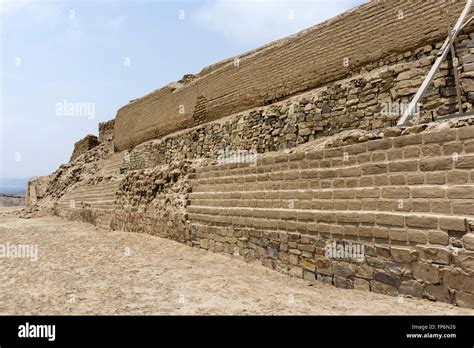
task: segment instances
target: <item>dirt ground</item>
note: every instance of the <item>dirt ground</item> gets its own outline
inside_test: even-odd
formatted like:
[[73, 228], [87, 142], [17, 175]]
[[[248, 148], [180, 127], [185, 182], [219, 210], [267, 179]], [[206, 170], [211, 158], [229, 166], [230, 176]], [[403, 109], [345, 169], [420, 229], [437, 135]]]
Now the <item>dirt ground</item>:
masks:
[[[474, 314], [472, 310], [459, 308], [446, 304], [406, 298], [400, 304], [398, 298], [360, 291], [339, 289], [323, 284], [313, 284], [281, 274], [256, 264], [249, 264], [237, 259], [189, 247], [169, 240], [142, 234], [98, 230], [88, 224], [64, 221], [55, 217], [46, 217], [33, 219], [20, 219], [5, 213], [0, 219], [0, 245], [31, 245], [29, 257], [0, 257], [0, 314], [174, 314], [178, 315], [197, 314], [253, 314], [262, 315], [293, 314], [331, 315], [388, 314], [432, 314], [437, 315]], [[35, 262], [34, 251], [36, 246], [38, 254]]]

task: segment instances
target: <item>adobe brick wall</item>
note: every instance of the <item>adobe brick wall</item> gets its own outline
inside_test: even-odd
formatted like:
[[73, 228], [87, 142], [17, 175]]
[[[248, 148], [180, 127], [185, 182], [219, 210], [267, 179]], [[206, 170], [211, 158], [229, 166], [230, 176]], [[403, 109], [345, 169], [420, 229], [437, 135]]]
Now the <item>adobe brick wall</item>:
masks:
[[98, 138], [96, 136], [92, 135], [89, 134], [82, 139], [78, 141], [75, 143], [73, 153], [72, 153], [70, 161], [72, 161], [79, 157], [81, 155], [85, 153], [95, 147], [99, 144]]
[[103, 142], [107, 140], [113, 140], [114, 129], [115, 119], [110, 120], [105, 122], [99, 123], [99, 135], [98, 140], [99, 142]]
[[[255, 150], [259, 153], [293, 148], [310, 141], [351, 129], [368, 130], [382, 130], [395, 124], [402, 112], [401, 107], [408, 105], [409, 95], [415, 92], [436, 57], [437, 51], [434, 44], [415, 51], [410, 55], [402, 55], [379, 67], [373, 68], [362, 75], [358, 74], [350, 78], [332, 83], [331, 85], [315, 89], [267, 106], [259, 107], [229, 116], [216, 121], [191, 128], [157, 139], [140, 144], [129, 151], [129, 160], [123, 166], [123, 170], [141, 169], [175, 161], [179, 159], [217, 158], [218, 152], [226, 148], [237, 149]], [[451, 66], [443, 64], [432, 85], [422, 100], [423, 106], [417, 121], [421, 123], [429, 122], [434, 118], [457, 111], [457, 105]], [[474, 59], [474, 55], [467, 46], [470, 41], [469, 35], [462, 35], [458, 47], [458, 55], [464, 58], [461, 67], [461, 80], [464, 111], [473, 111], [474, 91], [474, 75], [469, 71], [470, 59]]]
[[[339, 287], [362, 289], [393, 295], [407, 295], [438, 300], [474, 308], [473, 246], [474, 210], [474, 126], [464, 128], [386, 138], [340, 147], [287, 154], [266, 155], [254, 166], [247, 164], [227, 164], [198, 168], [187, 208], [192, 243], [208, 250], [242, 255], [247, 258], [261, 260], [262, 264], [293, 276], [310, 280], [317, 279]], [[333, 242], [364, 246], [366, 254], [363, 262], [354, 259], [331, 257], [327, 256], [325, 247]]]
[[[86, 221], [106, 228], [147, 233], [173, 239], [189, 245], [249, 260], [258, 260], [264, 265], [292, 276], [342, 287], [437, 300], [474, 308], [474, 190], [474, 123], [472, 118], [427, 125], [433, 118], [454, 112], [456, 108], [453, 69], [449, 62], [444, 63], [423, 99], [417, 126], [391, 128], [402, 111], [385, 110], [395, 105], [406, 105], [416, 91], [437, 55], [446, 35], [445, 17], [437, 12], [445, 6], [445, 2], [395, 1], [370, 3], [316, 27], [242, 56], [237, 68], [230, 59], [205, 69], [201, 73], [156, 91], [120, 109], [115, 121], [100, 125], [99, 139], [109, 139], [56, 172], [48, 183], [47, 195], [55, 204], [55, 213], [67, 219]], [[474, 111], [474, 31], [469, 26], [457, 39], [456, 51], [460, 61], [463, 111]], [[226, 149], [258, 152], [257, 166], [241, 163], [216, 165], [219, 153]], [[364, 247], [364, 260], [326, 255], [327, 246], [334, 242], [347, 246]], [[462, 6], [461, 2], [453, 5], [453, 21]], [[350, 57], [350, 67], [343, 67], [343, 55]], [[403, 21], [396, 18], [399, 7], [405, 12]], [[179, 105], [184, 105], [184, 114], [179, 114]], [[114, 141], [117, 153], [110, 151]]]
[[49, 183], [50, 177], [48, 176], [44, 176], [42, 177], [35, 177], [30, 179], [28, 183], [25, 198], [25, 207], [32, 207], [40, 200], [44, 197]]
[[[233, 58], [205, 69], [191, 81], [175, 83], [153, 92], [122, 107], [117, 113], [115, 129], [115, 146], [118, 151], [130, 148], [150, 139], [161, 137], [175, 131], [220, 118], [234, 113], [275, 102], [291, 95], [325, 85], [360, 72], [363, 67], [372, 64], [389, 63], [399, 55], [413, 58], [412, 50], [444, 41], [447, 35], [445, 11], [448, 2], [439, 0], [395, 1], [373, 1], [293, 36], [270, 44], [259, 49], [239, 56], [239, 65], [235, 66]], [[450, 11], [453, 24], [465, 4], [461, 0], [451, 5]], [[405, 85], [405, 95], [411, 96], [416, 83]], [[349, 62], [348, 66], [343, 65], [346, 57]], [[403, 11], [403, 18], [399, 17], [399, 10]]]
[[[186, 244], [248, 260], [259, 260], [263, 265], [284, 273], [311, 281], [320, 281], [340, 287], [378, 292], [384, 294], [424, 298], [474, 308], [473, 260], [474, 256], [474, 123], [471, 119], [404, 128], [389, 128], [384, 133], [376, 132], [351, 131], [299, 146], [295, 149], [259, 154], [256, 165], [245, 163], [215, 164], [214, 153], [207, 158], [175, 158], [174, 162], [161, 159], [156, 162], [136, 161], [132, 169], [124, 159], [121, 172], [125, 175], [118, 188], [110, 225], [112, 229], [147, 233], [173, 239]], [[328, 246], [334, 244], [364, 248], [363, 259], [327, 255]], [[66, 210], [72, 219], [82, 216], [103, 212], [93, 209], [81, 209], [71, 212]], [[185, 144], [186, 132], [167, 138], [166, 143]], [[147, 152], [148, 146], [139, 146], [127, 155], [132, 158], [139, 152]]]

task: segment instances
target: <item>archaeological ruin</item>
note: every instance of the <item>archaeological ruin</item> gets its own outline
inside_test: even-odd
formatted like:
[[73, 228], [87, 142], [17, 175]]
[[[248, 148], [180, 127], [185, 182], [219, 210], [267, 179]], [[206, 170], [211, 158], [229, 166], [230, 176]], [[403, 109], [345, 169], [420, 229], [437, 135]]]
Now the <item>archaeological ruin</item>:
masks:
[[[256, 260], [274, 270], [312, 282], [322, 282], [339, 287], [445, 302], [474, 309], [474, 118], [468, 114], [474, 111], [474, 21], [464, 25], [454, 40], [455, 56], [444, 60], [425, 93], [409, 125], [396, 125], [437, 59], [448, 35], [447, 13], [453, 26], [464, 8], [465, 1], [370, 1], [346, 13], [289, 37], [213, 65], [132, 101], [118, 110], [115, 118], [99, 125], [99, 136], [90, 135], [77, 142], [70, 161], [48, 176], [29, 181], [24, 215], [54, 214], [67, 219], [84, 221], [106, 229], [147, 233], [244, 260]], [[458, 110], [456, 75], [458, 74], [462, 110]]]

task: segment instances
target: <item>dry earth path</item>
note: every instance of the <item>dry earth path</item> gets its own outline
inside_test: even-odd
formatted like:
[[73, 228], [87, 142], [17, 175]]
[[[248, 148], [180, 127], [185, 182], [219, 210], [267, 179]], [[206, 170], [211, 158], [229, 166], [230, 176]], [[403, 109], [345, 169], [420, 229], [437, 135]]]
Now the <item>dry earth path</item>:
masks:
[[[0, 258], [0, 314], [249, 314], [311, 314], [315, 315], [398, 314], [474, 314], [473, 310], [458, 308], [447, 304], [407, 298], [400, 304], [398, 298], [360, 291], [339, 289], [323, 284], [312, 284], [306, 281], [289, 277], [256, 264], [250, 264], [231, 257], [193, 248], [169, 240], [142, 234], [98, 230], [88, 224], [65, 221], [55, 217], [47, 217], [32, 219], [20, 219], [15, 216], [0, 216], [0, 246], [32, 245], [31, 254], [21, 258], [11, 256]], [[34, 262], [34, 246], [38, 251], [37, 258]]]

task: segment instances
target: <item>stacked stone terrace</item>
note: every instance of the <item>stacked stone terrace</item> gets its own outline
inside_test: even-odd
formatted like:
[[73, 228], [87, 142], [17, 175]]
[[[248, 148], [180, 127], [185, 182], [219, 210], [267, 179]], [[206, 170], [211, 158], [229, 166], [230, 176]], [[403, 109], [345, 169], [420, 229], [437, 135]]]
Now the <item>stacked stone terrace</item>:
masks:
[[[195, 231], [196, 239], [202, 248], [232, 253], [236, 250], [246, 256], [259, 259], [268, 266], [297, 277], [312, 280], [318, 279], [340, 287], [363, 289], [396, 295], [405, 294], [468, 305], [474, 286], [472, 258], [474, 235], [469, 233], [474, 226], [474, 126], [462, 128], [407, 135], [321, 150], [266, 156], [255, 166], [230, 164], [204, 167], [197, 171], [193, 191], [190, 195], [189, 218]], [[334, 260], [326, 255], [326, 244], [334, 241], [342, 241], [346, 244], [362, 243], [368, 253], [365, 260]]]
[[[245, 260], [256, 260], [275, 270], [310, 281], [320, 281], [340, 287], [449, 302], [460, 306], [474, 308], [474, 119], [470, 117], [445, 121], [440, 119], [456, 111], [457, 100], [452, 65], [448, 60], [444, 63], [423, 99], [419, 115], [411, 127], [393, 127], [432, 65], [446, 36], [445, 1], [378, 1], [368, 3], [327, 22], [239, 57], [222, 62], [132, 102], [119, 110], [116, 119], [99, 125], [99, 137], [88, 137], [77, 143], [71, 161], [49, 176], [30, 181], [27, 206], [30, 211], [49, 211], [65, 218], [89, 222], [104, 228], [148, 233]], [[474, 98], [474, 27], [466, 26], [454, 44], [460, 63], [463, 112], [473, 111]], [[328, 247], [333, 244], [363, 248], [363, 258], [327, 255]], [[243, 151], [252, 160], [223, 164], [220, 154]], [[464, 4], [458, 1], [451, 6], [452, 22], [457, 17]]]

